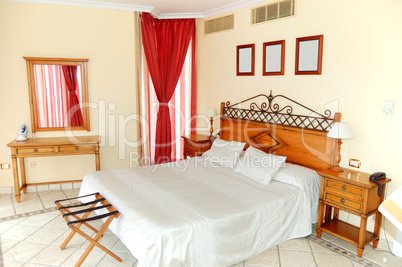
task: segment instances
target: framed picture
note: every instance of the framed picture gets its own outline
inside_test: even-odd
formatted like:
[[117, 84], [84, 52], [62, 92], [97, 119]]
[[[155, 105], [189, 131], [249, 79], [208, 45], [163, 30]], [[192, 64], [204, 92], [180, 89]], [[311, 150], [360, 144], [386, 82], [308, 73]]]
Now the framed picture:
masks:
[[269, 42], [263, 43], [263, 76], [276, 75], [284, 75], [284, 69], [285, 47], [285, 40], [281, 40], [279, 41]]
[[237, 76], [252, 76], [254, 75], [255, 63], [255, 44], [249, 44], [245, 45], [241, 45], [237, 46]]
[[296, 40], [296, 50], [295, 73], [296, 75], [311, 74], [321, 74], [322, 68], [322, 62], [323, 40], [323, 35], [316, 35], [318, 36], [313, 36], [298, 38]]

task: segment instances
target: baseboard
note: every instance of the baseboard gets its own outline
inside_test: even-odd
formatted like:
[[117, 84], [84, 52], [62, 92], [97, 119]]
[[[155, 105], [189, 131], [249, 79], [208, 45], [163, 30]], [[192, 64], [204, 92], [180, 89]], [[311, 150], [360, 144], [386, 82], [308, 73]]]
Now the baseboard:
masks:
[[[75, 189], [79, 189], [81, 185], [81, 182], [75, 182], [77, 183], [72, 183], [52, 184], [46, 185], [28, 186], [27, 188], [27, 192], [40, 192], [56, 190], [64, 190]], [[14, 194], [14, 187], [10, 186], [11, 187], [0, 187], [0, 194]]]

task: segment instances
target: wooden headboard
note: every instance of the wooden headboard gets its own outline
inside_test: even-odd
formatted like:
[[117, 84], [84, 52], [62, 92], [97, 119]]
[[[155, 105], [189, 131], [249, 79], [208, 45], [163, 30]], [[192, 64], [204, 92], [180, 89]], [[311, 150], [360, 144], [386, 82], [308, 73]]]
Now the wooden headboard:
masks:
[[[281, 95], [272, 96], [272, 91], [269, 96], [261, 94], [234, 104], [221, 102], [220, 138], [224, 140], [245, 142], [250, 145], [266, 152], [287, 157], [287, 162], [294, 163], [315, 169], [326, 169], [338, 165], [340, 160], [337, 155], [340, 149], [340, 145], [336, 139], [326, 137], [334, 122], [340, 122], [341, 113], [335, 113], [333, 117], [329, 110], [324, 111], [323, 115], [285, 96]], [[294, 107], [291, 105], [297, 106], [298, 109], [302, 109], [310, 115], [299, 115], [293, 114]], [[255, 101], [263, 99], [263, 103], [258, 104]], [[283, 108], [277, 101], [285, 102]], [[245, 104], [248, 108], [242, 108]]]

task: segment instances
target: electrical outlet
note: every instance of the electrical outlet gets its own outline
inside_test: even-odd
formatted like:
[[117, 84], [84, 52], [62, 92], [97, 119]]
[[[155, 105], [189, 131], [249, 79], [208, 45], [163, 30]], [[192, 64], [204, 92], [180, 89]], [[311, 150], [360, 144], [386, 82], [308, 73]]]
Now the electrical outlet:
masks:
[[392, 115], [393, 113], [393, 111], [394, 101], [390, 100], [385, 100], [383, 104], [383, 114], [386, 115]]
[[0, 167], [1, 165], [1, 169], [10, 169], [10, 164], [8, 163], [1, 163]]
[[349, 166], [357, 168], [360, 168], [361, 164], [361, 161], [357, 159], [349, 159]]
[[37, 166], [37, 162], [35, 161], [31, 161], [30, 164], [31, 169], [32, 168], [36, 168]]

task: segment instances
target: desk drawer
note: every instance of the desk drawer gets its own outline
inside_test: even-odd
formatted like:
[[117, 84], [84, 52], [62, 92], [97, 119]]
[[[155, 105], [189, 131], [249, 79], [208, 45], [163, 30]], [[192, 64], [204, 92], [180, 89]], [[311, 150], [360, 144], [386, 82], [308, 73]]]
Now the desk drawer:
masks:
[[93, 145], [79, 146], [78, 144], [77, 146], [73, 145], [71, 146], [63, 146], [59, 147], [59, 151], [62, 152], [68, 152], [72, 153], [77, 152], [83, 152], [88, 151], [88, 152], [96, 150], [95, 149]]
[[50, 153], [54, 153], [54, 147], [39, 147], [37, 148], [18, 148], [17, 151], [17, 155], [26, 154], [42, 154], [46, 153], [46, 154]]
[[361, 212], [361, 208], [362, 204], [361, 202], [354, 201], [346, 198], [326, 192], [324, 194], [324, 200], [338, 204], [338, 205], [347, 209], [351, 209], [358, 212]]
[[362, 198], [363, 198], [363, 195], [364, 189], [359, 187], [355, 187], [355, 186], [330, 179], [326, 179], [325, 181], [325, 185], [326, 189], [333, 189], [342, 192], [342, 194], [350, 195], [355, 196]]

